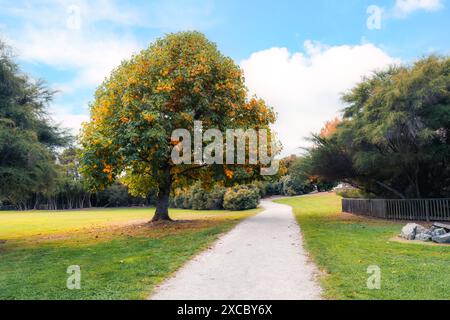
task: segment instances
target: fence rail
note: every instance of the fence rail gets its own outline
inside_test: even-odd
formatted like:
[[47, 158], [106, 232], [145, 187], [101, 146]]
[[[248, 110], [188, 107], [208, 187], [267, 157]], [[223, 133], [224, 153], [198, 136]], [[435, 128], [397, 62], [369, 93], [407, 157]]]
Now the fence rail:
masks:
[[344, 212], [379, 218], [401, 220], [413, 220], [436, 221], [450, 221], [450, 199], [366, 199], [342, 199], [342, 211]]

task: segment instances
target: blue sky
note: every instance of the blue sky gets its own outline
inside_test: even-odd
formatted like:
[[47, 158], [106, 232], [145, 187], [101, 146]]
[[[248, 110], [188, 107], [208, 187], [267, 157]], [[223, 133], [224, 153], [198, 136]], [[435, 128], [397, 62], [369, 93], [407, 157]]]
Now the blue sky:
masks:
[[[450, 49], [450, 10], [445, 0], [364, 0], [272, 1], [264, 0], [180, 1], [152, 1], [64, 0], [26, 1], [0, 0], [0, 37], [14, 48], [23, 70], [35, 77], [44, 79], [59, 92], [50, 109], [56, 121], [76, 132], [81, 122], [88, 119], [88, 104], [96, 87], [112, 68], [165, 33], [193, 29], [204, 32], [224, 54], [231, 56], [244, 70], [250, 91], [264, 98], [279, 113], [279, 120], [275, 127], [284, 146], [284, 154], [296, 152], [298, 147], [304, 144], [303, 138], [313, 131], [318, 131], [325, 121], [338, 114], [342, 106], [338, 96], [353, 85], [364, 75], [393, 63], [409, 63], [420, 57], [432, 53], [447, 55]], [[378, 23], [368, 26], [368, 18]], [[376, 6], [374, 11], [367, 12], [370, 6]]]

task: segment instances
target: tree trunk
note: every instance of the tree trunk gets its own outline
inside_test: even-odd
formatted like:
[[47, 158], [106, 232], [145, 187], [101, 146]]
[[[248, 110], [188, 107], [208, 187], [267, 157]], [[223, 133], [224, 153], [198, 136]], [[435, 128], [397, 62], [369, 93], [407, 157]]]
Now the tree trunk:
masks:
[[388, 190], [400, 197], [402, 199], [406, 199], [406, 198], [402, 193], [391, 187], [379, 181], [376, 181], [376, 183], [382, 187], [383, 187]]
[[164, 177], [160, 182], [158, 194], [157, 199], [157, 204], [155, 213], [152, 222], [163, 221], [172, 221], [169, 215], [168, 209], [169, 207], [169, 197], [170, 195], [172, 178], [170, 174], [170, 169], [164, 173]]
[[415, 179], [414, 179], [416, 191], [416, 195], [418, 199], [422, 198], [422, 195], [420, 190], [419, 181], [419, 171], [420, 169], [418, 165], [416, 166], [415, 175]]

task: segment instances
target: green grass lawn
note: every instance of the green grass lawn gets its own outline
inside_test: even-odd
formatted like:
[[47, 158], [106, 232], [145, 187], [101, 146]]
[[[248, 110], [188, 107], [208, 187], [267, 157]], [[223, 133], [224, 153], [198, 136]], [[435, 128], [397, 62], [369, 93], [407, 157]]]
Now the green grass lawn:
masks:
[[[277, 202], [287, 204], [294, 208], [294, 212], [302, 230], [306, 248], [315, 262], [324, 273], [321, 279], [325, 292], [325, 298], [336, 299], [450, 299], [450, 246], [435, 246], [412, 243], [400, 243], [391, 239], [399, 234], [404, 223], [368, 219], [340, 213], [340, 197], [332, 194], [315, 195], [277, 200]], [[381, 268], [381, 290], [369, 290], [366, 285], [368, 280], [367, 267], [375, 264]]]
[[[145, 299], [156, 285], [176, 270], [197, 253], [207, 248], [219, 235], [233, 227], [238, 221], [255, 213], [257, 209], [243, 212], [171, 210], [171, 217], [184, 222], [151, 225], [146, 222], [151, 218], [153, 210], [149, 209], [118, 209], [63, 211], [0, 212], [0, 299]], [[81, 290], [70, 290], [66, 288], [67, 268], [72, 265], [79, 265], [81, 269]]]

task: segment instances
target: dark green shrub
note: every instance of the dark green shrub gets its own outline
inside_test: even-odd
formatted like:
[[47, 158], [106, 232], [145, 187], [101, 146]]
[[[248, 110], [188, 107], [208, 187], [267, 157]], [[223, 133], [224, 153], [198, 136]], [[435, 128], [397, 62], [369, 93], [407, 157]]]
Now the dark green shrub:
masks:
[[226, 190], [227, 189], [219, 186], [217, 186], [208, 192], [207, 197], [207, 208], [210, 210], [218, 210], [223, 209], [223, 205], [224, 197]]
[[335, 182], [324, 182], [320, 181], [316, 183], [318, 193], [319, 192], [325, 192], [330, 191], [334, 188], [336, 187], [337, 183]]
[[185, 195], [184, 193], [181, 193], [177, 194], [170, 199], [170, 206], [173, 208], [184, 208]]
[[280, 181], [282, 184], [282, 188], [281, 195], [292, 196], [306, 194], [311, 192], [315, 190], [314, 185], [306, 181], [300, 181], [290, 175], [286, 175], [281, 178]]
[[226, 189], [220, 186], [214, 186], [209, 190], [202, 188], [200, 184], [196, 184], [187, 189], [179, 189], [175, 191], [175, 195], [171, 198], [170, 202], [170, 206], [174, 208], [190, 209], [199, 210], [218, 210], [223, 209], [223, 199]]
[[189, 190], [183, 194], [183, 200], [181, 208], [184, 209], [192, 209], [192, 192]]
[[283, 193], [283, 182], [280, 180], [272, 182], [268, 185], [266, 193], [269, 195], [282, 195]]
[[255, 208], [258, 206], [260, 198], [259, 191], [257, 187], [250, 185], [248, 186], [239, 186], [231, 188], [227, 190], [224, 196], [223, 207], [228, 210], [232, 210], [235, 211], [251, 209]]
[[[128, 192], [128, 187], [123, 184], [119, 182], [115, 182], [115, 183], [104, 190], [96, 193], [92, 198], [92, 205], [96, 207], [116, 207], [135, 206], [150, 205], [155, 203], [155, 194], [151, 193], [147, 198], [137, 197], [131, 196]], [[76, 193], [76, 190], [69, 188], [66, 184], [62, 186], [60, 193], [62, 194], [64, 193], [71, 192], [72, 195]]]
[[341, 188], [335, 189], [337, 195], [338, 195], [344, 198], [366, 198], [369, 196], [360, 190], [356, 188], [350, 187], [344, 187], [346, 188]]
[[191, 190], [191, 199], [192, 209], [197, 210], [206, 210], [208, 209], [207, 204], [207, 191], [199, 186], [194, 186]]
[[251, 184], [254, 186], [258, 189], [259, 194], [261, 198], [266, 196], [267, 194], [267, 185], [270, 183], [266, 181], [255, 181]]

